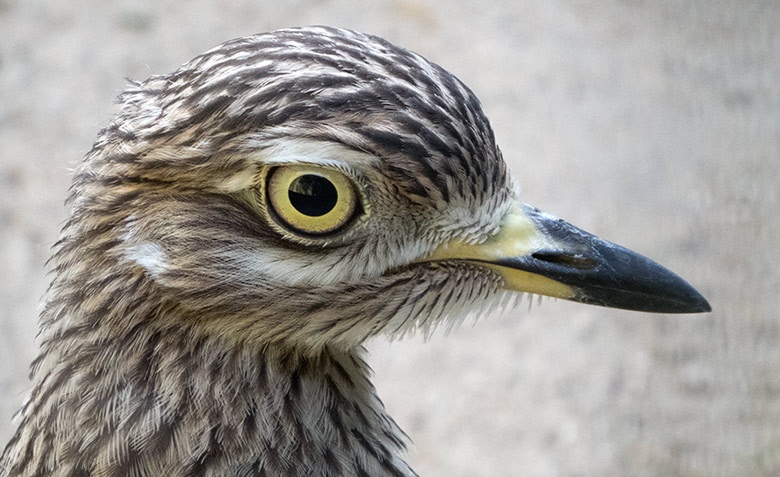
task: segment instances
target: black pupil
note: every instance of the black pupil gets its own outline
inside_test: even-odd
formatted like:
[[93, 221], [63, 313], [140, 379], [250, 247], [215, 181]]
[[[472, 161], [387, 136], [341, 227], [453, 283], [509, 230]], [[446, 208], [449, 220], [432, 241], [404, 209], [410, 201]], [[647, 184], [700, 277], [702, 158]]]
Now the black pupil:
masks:
[[318, 217], [326, 214], [334, 208], [337, 202], [338, 194], [334, 185], [327, 179], [318, 175], [306, 174], [298, 177], [290, 184], [288, 192], [291, 205], [302, 214], [313, 217]]

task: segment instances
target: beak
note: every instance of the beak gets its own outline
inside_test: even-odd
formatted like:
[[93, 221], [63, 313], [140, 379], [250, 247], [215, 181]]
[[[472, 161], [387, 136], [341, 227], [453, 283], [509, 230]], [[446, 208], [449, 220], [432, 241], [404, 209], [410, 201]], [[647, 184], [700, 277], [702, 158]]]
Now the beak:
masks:
[[639, 254], [618, 245], [601, 239], [559, 219], [530, 206], [517, 202], [503, 219], [497, 234], [480, 244], [470, 244], [460, 241], [445, 244], [421, 261], [438, 261], [463, 260], [492, 269], [501, 275], [506, 289], [543, 295], [608, 307], [659, 313], [691, 313], [708, 312], [712, 309], [705, 298], [683, 279], [666, 268]]

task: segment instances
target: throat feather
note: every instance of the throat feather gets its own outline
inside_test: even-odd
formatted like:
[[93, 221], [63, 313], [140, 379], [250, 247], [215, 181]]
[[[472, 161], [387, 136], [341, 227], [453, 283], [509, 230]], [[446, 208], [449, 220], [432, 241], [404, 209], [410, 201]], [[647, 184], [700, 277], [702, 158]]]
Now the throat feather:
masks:
[[[55, 467], [95, 473], [130, 472], [136, 475], [171, 474], [224, 475], [238, 473], [277, 475], [415, 475], [400, 457], [405, 447], [405, 435], [387, 414], [369, 379], [370, 369], [362, 359], [363, 349], [347, 350], [325, 349], [312, 357], [285, 346], [269, 346], [262, 350], [229, 347], [214, 339], [194, 339], [181, 333], [161, 332], [139, 333], [124, 347], [109, 355], [93, 346], [78, 347], [69, 356], [79, 356], [78, 369], [70, 357], [63, 357], [58, 368], [38, 371], [54, 378], [40, 381], [24, 411], [17, 439], [10, 444], [17, 450], [6, 454], [31, 458], [11, 464], [23, 472], [52, 471]], [[37, 454], [57, 455], [57, 462]], [[48, 436], [45, 442], [35, 436]]]

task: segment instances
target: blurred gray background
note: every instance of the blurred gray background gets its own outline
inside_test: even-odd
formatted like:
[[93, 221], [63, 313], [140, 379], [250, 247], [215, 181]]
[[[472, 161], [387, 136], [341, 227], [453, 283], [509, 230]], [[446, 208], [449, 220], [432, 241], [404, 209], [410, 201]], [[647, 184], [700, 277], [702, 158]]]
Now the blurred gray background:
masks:
[[714, 311], [710, 315], [664, 316], [616, 311], [550, 300], [433, 337], [427, 344], [420, 337], [394, 343], [376, 340], [369, 347], [381, 398], [415, 443], [407, 457], [421, 475], [461, 476], [720, 475], [780, 475], [780, 66], [780, 3], [773, 1], [511, 0], [484, 2], [459, 0], [375, 1], [322, 0], [258, 1], [226, 0], [160, 1], [0, 0], [0, 439], [3, 445], [12, 432], [11, 417], [27, 393], [27, 365], [34, 356], [38, 300], [47, 284], [43, 265], [66, 213], [62, 204], [70, 180], [69, 169], [80, 160], [112, 113], [112, 100], [124, 87], [124, 80], [169, 72], [193, 56], [229, 38], [295, 25], [330, 24], [374, 33], [420, 53], [455, 73], [479, 94], [506, 158], [522, 185], [525, 200], [597, 234], [655, 258], [684, 276], [710, 299]]

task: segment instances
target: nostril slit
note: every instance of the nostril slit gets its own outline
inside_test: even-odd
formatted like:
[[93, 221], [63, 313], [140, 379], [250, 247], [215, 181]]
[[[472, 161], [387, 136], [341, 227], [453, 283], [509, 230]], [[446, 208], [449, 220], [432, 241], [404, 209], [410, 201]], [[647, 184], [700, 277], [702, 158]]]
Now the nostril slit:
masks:
[[595, 268], [597, 264], [596, 260], [581, 254], [575, 254], [563, 252], [543, 251], [532, 253], [532, 257], [538, 260], [557, 265], [579, 269], [588, 269]]

